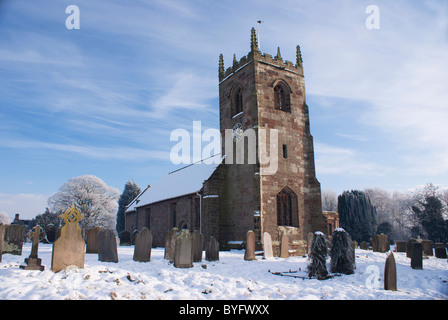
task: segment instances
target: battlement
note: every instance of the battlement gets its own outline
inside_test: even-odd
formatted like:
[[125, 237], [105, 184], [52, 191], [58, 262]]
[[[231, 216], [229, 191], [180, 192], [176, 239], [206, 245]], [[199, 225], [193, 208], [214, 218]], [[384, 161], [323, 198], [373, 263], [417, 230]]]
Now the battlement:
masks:
[[288, 60], [283, 60], [280, 52], [280, 48], [277, 49], [277, 54], [274, 58], [272, 55], [265, 53], [261, 53], [259, 50], [257, 38], [254, 27], [251, 32], [251, 51], [245, 56], [244, 56], [238, 61], [234, 54], [232, 66], [225, 69], [223, 55], [220, 53], [219, 62], [219, 82], [223, 81], [247, 65], [255, 61], [271, 65], [280, 69], [292, 72], [303, 76], [303, 63], [301, 53], [300, 46], [297, 46], [296, 51], [296, 64]]

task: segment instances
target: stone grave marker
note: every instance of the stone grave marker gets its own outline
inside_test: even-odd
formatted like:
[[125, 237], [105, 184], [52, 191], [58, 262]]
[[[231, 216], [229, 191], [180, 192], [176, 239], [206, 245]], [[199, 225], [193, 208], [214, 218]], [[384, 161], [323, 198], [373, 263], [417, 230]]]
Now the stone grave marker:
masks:
[[367, 242], [363, 241], [360, 243], [360, 249], [364, 250], [368, 250], [368, 248], [369, 244]]
[[131, 236], [131, 245], [135, 245], [135, 240], [138, 233], [139, 233], [138, 230], [134, 230], [134, 231]]
[[406, 241], [396, 241], [395, 244], [395, 251], [398, 252], [406, 252]]
[[378, 248], [377, 248], [379, 252], [384, 253], [390, 250], [390, 247], [387, 235], [386, 235], [383, 233], [378, 236]]
[[196, 229], [193, 233], [193, 262], [200, 262], [202, 261], [202, 257], [204, 244], [204, 236], [197, 230]]
[[87, 236], [86, 253], [98, 253], [98, 233], [99, 233], [101, 229], [99, 226], [95, 226], [97, 227], [92, 228], [87, 231]]
[[423, 269], [423, 262], [422, 247], [422, 243], [420, 242], [414, 241], [416, 242], [412, 242], [412, 250], [411, 263], [411, 267], [414, 269]]
[[185, 229], [175, 235], [174, 258], [174, 267], [179, 268], [188, 268], [193, 267], [193, 239], [192, 235], [188, 229]]
[[268, 259], [273, 258], [272, 240], [270, 234], [266, 232], [264, 232], [263, 235], [263, 251], [264, 251], [263, 255], [264, 259]]
[[56, 272], [66, 269], [69, 266], [75, 266], [79, 268], [84, 268], [85, 250], [85, 243], [81, 236], [81, 229], [78, 224], [83, 217], [78, 209], [73, 205], [61, 216], [65, 223], [61, 230], [60, 236], [53, 244], [51, 271]]
[[391, 252], [390, 252], [387, 258], [385, 263], [384, 278], [384, 289], [386, 290], [397, 291], [397, 276], [396, 265], [393, 253]]
[[406, 256], [409, 258], [413, 257], [412, 256], [412, 250], [413, 248], [412, 243], [417, 242], [417, 240], [412, 238], [408, 240], [406, 246]]
[[248, 261], [257, 260], [255, 256], [255, 235], [253, 231], [251, 230], [249, 230], [246, 235], [246, 242], [245, 251], [244, 260]]
[[135, 261], [142, 262], [146, 262], [150, 261], [153, 237], [152, 233], [148, 228], [144, 227], [138, 234], [136, 237], [135, 242], [134, 254], [133, 259]]
[[23, 240], [25, 235], [25, 231], [26, 225], [6, 225], [4, 233], [3, 251], [2, 253], [4, 254], [21, 255], [22, 253]]
[[422, 241], [423, 255], [428, 256], [433, 256], [433, 242], [430, 240], [424, 240]]
[[3, 245], [4, 240], [5, 226], [4, 224], [0, 224], [0, 262], [2, 262]]
[[99, 261], [104, 262], [113, 262], [118, 263], [118, 256], [116, 238], [113, 230], [101, 229], [98, 234], [98, 257]]
[[435, 253], [435, 257], [437, 258], [446, 259], [447, 257], [447, 252], [445, 247], [443, 243], [435, 243], [435, 250], [434, 248]]
[[379, 235], [375, 234], [374, 235], [371, 240], [372, 246], [373, 253], [374, 252], [378, 252], [379, 246]]
[[25, 261], [26, 265], [22, 265], [19, 267], [25, 270], [37, 270], [42, 271], [46, 268], [45, 267], [41, 265], [42, 260], [38, 257], [38, 248], [40, 237], [41, 231], [42, 231], [41, 227], [37, 225], [33, 229], [32, 234], [31, 232], [32, 238], [32, 249], [29, 258], [26, 258]]
[[289, 258], [289, 238], [287, 234], [285, 233], [284, 233], [281, 238], [281, 248], [280, 257], [283, 258]]
[[120, 246], [130, 246], [131, 244], [131, 236], [130, 232], [126, 231], [122, 231], [119, 236], [120, 240]]
[[218, 261], [219, 259], [219, 242], [212, 236], [210, 236], [209, 240], [206, 247], [206, 261]]
[[177, 228], [172, 228], [171, 230], [166, 233], [165, 242], [165, 248], [164, 259], [166, 259], [172, 262], [174, 261], [175, 243], [175, 239], [176, 235], [179, 231], [179, 229]]

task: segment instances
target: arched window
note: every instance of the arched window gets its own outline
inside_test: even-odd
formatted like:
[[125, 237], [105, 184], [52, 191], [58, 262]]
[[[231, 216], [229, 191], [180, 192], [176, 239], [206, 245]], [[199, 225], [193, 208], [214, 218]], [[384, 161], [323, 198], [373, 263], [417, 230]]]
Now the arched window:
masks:
[[232, 117], [242, 112], [243, 112], [243, 103], [242, 90], [240, 87], [236, 87], [233, 91], [232, 93], [231, 110], [232, 111], [231, 114]]
[[281, 110], [287, 112], [291, 112], [290, 101], [290, 96], [289, 89], [286, 85], [281, 82], [279, 82], [274, 88], [274, 101], [275, 109]]
[[277, 222], [278, 226], [289, 226], [298, 227], [298, 218], [297, 197], [293, 191], [288, 188], [285, 188], [277, 194]]

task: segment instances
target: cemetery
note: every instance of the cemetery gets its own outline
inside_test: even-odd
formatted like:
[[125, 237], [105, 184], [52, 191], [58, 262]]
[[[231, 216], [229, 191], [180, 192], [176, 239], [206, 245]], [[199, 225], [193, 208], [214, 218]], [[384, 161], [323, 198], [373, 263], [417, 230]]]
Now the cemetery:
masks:
[[86, 242], [82, 237], [78, 223], [83, 216], [72, 205], [63, 216], [65, 223], [60, 232], [60, 236], [52, 243], [42, 240], [41, 228], [37, 225], [31, 232], [31, 242], [24, 242], [16, 237], [17, 231], [8, 230], [9, 226], [0, 225], [0, 237], [3, 241], [2, 250], [14, 247], [12, 251], [3, 252], [0, 268], [0, 299], [53, 300], [67, 299], [72, 300], [138, 300], [202, 300], [206, 299], [265, 300], [340, 300], [344, 299], [365, 300], [448, 299], [448, 264], [446, 258], [446, 248], [441, 244], [437, 244], [434, 255], [429, 243], [421, 239], [411, 239], [406, 246], [389, 246], [386, 235], [375, 235], [369, 247], [363, 242], [361, 250], [344, 229], [337, 228], [329, 239], [322, 233], [309, 234], [308, 253], [303, 256], [288, 256], [288, 237], [281, 237], [281, 256], [274, 256], [272, 249], [272, 239], [268, 233], [263, 233], [263, 249], [257, 252], [252, 229], [248, 231], [244, 250], [219, 251], [219, 243], [213, 236], [206, 240], [198, 231], [180, 230], [174, 228], [166, 234], [166, 248], [152, 246], [152, 232], [145, 228], [135, 234], [134, 244], [118, 240], [113, 231], [96, 227], [87, 233]]

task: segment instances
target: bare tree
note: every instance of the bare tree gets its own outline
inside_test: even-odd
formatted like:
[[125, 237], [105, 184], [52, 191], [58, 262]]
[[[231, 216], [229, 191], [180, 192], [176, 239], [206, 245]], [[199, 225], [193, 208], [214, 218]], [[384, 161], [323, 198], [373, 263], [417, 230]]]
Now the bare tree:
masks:
[[333, 191], [329, 189], [323, 189], [321, 194], [322, 204], [322, 210], [325, 211], [337, 211], [338, 206], [337, 199], [337, 194]]

